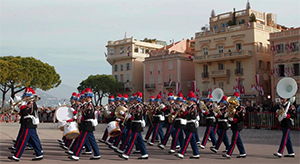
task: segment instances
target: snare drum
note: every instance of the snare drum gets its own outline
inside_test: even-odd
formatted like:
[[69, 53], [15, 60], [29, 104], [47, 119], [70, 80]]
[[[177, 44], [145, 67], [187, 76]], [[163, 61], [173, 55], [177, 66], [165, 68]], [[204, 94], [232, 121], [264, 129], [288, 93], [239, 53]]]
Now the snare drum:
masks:
[[115, 137], [120, 135], [121, 134], [121, 130], [117, 121], [112, 121], [108, 123], [107, 127], [108, 135], [111, 137]]
[[75, 122], [69, 122], [71, 123], [66, 123], [66, 125], [64, 127], [64, 132], [63, 136], [64, 136], [68, 139], [73, 139], [77, 138], [80, 134], [80, 133], [77, 127], [77, 123]]
[[57, 109], [55, 113], [55, 115], [58, 121], [64, 122], [72, 118], [73, 117], [73, 113], [74, 109], [70, 107], [66, 106], [61, 106], [58, 108]]
[[58, 127], [56, 127], [62, 131], [64, 131], [64, 127], [66, 124], [65, 120], [64, 122], [58, 121]]

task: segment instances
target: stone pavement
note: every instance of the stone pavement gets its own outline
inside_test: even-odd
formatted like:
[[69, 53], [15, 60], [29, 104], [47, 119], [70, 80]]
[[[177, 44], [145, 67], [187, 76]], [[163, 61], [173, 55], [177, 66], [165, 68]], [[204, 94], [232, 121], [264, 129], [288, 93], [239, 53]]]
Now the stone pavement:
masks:
[[[245, 129], [240, 133], [247, 153], [247, 157], [243, 159], [234, 158], [239, 154], [237, 147], [235, 150], [231, 159], [225, 159], [220, 155], [222, 155], [221, 151], [224, 150], [224, 146], [222, 145], [219, 153], [212, 153], [209, 149], [212, 143], [208, 142], [205, 149], [199, 149], [201, 155], [200, 159], [188, 159], [192, 154], [191, 146], [188, 148], [184, 159], [179, 159], [174, 156], [167, 153], [169, 148], [170, 142], [164, 150], [159, 149], [157, 146], [146, 146], [149, 156], [149, 160], [138, 160], [139, 155], [135, 154], [131, 155], [128, 161], [119, 158], [116, 153], [111, 150], [104, 143], [97, 143], [101, 154], [101, 159], [98, 161], [92, 161], [88, 159], [92, 156], [90, 155], [81, 155], [78, 163], [111, 163], [109, 164], [118, 163], [155, 163], [159, 164], [164, 163], [170, 163], [174, 164], [179, 163], [209, 163], [213, 164], [218, 163], [228, 163], [232, 164], [237, 163], [257, 163], [261, 164], [270, 163], [274, 164], [277, 163], [300, 163], [300, 131], [291, 131], [291, 136], [296, 156], [295, 158], [278, 158], [273, 156], [273, 153], [277, 151], [280, 143], [282, 132], [278, 130], [254, 129]], [[44, 151], [44, 157], [43, 161], [35, 162], [41, 164], [53, 164], [73, 163], [59, 146], [57, 140], [62, 138], [62, 132], [56, 129], [56, 124], [50, 123], [41, 123], [37, 129]], [[14, 162], [7, 159], [11, 154], [9, 148], [12, 144], [12, 139], [15, 139], [19, 128], [19, 123], [0, 123], [0, 163], [9, 163]], [[32, 150], [26, 150], [21, 157], [20, 163], [29, 164], [35, 163], [30, 160], [34, 157]], [[100, 139], [105, 129], [106, 124], [100, 124], [96, 127], [95, 138]], [[201, 140], [204, 133], [205, 127], [200, 127], [198, 131]], [[229, 129], [228, 133], [228, 137], [231, 138], [231, 132]], [[288, 151], [285, 149], [284, 154]]]

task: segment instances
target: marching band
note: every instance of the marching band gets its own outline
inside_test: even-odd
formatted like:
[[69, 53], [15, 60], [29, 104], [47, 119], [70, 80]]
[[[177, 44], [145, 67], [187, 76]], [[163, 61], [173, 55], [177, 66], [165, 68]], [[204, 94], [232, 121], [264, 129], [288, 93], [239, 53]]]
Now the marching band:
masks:
[[[192, 152], [191, 159], [200, 159], [199, 147], [203, 150], [210, 138], [212, 145], [209, 149], [216, 154], [223, 142], [226, 150], [222, 156], [230, 160], [236, 145], [239, 151], [237, 158], [246, 158], [246, 152], [240, 134], [243, 126], [245, 114], [245, 110], [238, 93], [234, 93], [231, 97], [226, 97], [222, 91], [210, 94], [205, 102], [198, 100], [193, 92], [188, 93], [186, 102], [182, 92], [175, 96], [171, 93], [168, 94], [168, 100], [165, 104], [161, 100], [161, 95], [153, 96], [149, 96], [149, 102], [142, 103], [143, 96], [141, 92], [134, 93], [128, 100], [128, 95], [117, 94], [116, 99], [111, 95], [108, 100], [108, 104], [98, 111], [94, 106], [92, 102], [94, 95], [90, 88], [86, 88], [85, 90], [78, 94], [74, 92], [70, 99], [71, 106], [62, 106], [57, 109], [56, 114], [56, 118], [58, 121], [58, 127], [63, 133], [63, 138], [59, 141], [62, 148], [71, 156], [67, 157], [72, 160], [78, 161], [81, 153], [85, 149], [84, 154], [94, 154], [89, 160], [99, 160], [101, 157], [94, 133], [96, 127], [98, 123], [99, 112], [102, 112], [107, 123], [107, 127], [102, 137], [99, 141], [106, 144], [117, 153], [120, 158], [128, 160], [132, 153], [140, 153], [139, 160], [145, 160], [149, 157], [145, 143], [152, 147], [158, 139], [160, 141], [156, 146], [163, 150], [167, 147], [168, 141], [171, 135], [170, 147], [168, 153], [173, 154], [177, 157], [183, 159], [187, 151], [188, 145], [191, 144]], [[36, 129], [39, 122], [36, 115], [37, 109], [36, 100], [33, 95], [35, 94], [34, 90], [28, 87], [23, 94], [22, 101], [17, 103], [14, 107], [18, 110], [21, 117], [20, 122], [21, 126], [16, 140], [14, 146], [10, 147], [14, 155], [7, 158], [11, 160], [19, 161], [25, 149], [33, 149], [35, 153], [34, 161], [43, 160], [43, 151]], [[277, 113], [283, 132], [281, 143], [277, 152], [273, 155], [277, 157], [282, 157], [285, 145], [289, 153], [283, 157], [295, 157], [290, 136], [290, 132], [295, 116], [295, 108], [292, 103], [294, 93], [284, 96], [280, 108]], [[200, 115], [204, 116], [206, 120], [206, 129], [202, 141], [199, 140], [198, 131]], [[141, 135], [146, 124], [146, 120], [150, 124], [144, 137]], [[230, 127], [232, 131], [232, 137], [230, 143], [227, 135], [227, 131]], [[167, 127], [164, 135], [163, 133], [163, 126]], [[216, 140], [215, 131], [218, 137]], [[283, 92], [278, 89], [277, 92]], [[176, 153], [176, 149], [180, 150]]]

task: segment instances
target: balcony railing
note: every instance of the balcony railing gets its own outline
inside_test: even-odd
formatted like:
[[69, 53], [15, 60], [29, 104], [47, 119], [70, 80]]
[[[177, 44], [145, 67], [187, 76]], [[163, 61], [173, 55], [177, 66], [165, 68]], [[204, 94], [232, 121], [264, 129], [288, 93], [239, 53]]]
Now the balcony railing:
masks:
[[202, 91], [202, 95], [203, 97], [207, 97], [208, 95], [208, 91]]
[[235, 69], [235, 74], [238, 75], [243, 75], [243, 68], [238, 68], [240, 69]]
[[164, 82], [164, 87], [175, 87], [176, 85], [176, 83], [175, 82], [171, 82], [171, 85], [170, 82]]
[[156, 84], [145, 84], [145, 89], [155, 89], [156, 88]]
[[194, 60], [194, 61], [199, 62], [204, 62], [219, 61], [233, 59], [244, 58], [248, 58], [252, 56], [251, 51], [247, 51], [244, 50], [240, 51], [233, 52], [221, 53], [209, 55], [206, 55], [196, 56]]
[[202, 78], [209, 78], [209, 72], [203, 72], [202, 74]]

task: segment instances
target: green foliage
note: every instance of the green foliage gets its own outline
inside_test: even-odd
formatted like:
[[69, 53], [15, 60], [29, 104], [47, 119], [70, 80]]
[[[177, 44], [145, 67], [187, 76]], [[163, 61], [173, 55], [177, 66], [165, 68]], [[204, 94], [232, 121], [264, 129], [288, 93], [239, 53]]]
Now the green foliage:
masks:
[[11, 92], [11, 97], [12, 95], [13, 99], [15, 94], [25, 89], [26, 87], [39, 88], [43, 90], [48, 90], [55, 87], [59, 86], [61, 82], [59, 74], [56, 72], [54, 67], [50, 65], [32, 57], [9, 56], [5, 56], [0, 58], [0, 90], [6, 93], [10, 88]]
[[103, 75], [96, 74], [98, 75], [91, 75], [86, 79], [81, 82], [77, 88], [79, 92], [85, 89], [86, 88], [91, 88], [94, 93], [94, 100], [97, 106], [100, 102], [100, 106], [102, 103], [102, 99], [103, 97], [107, 97], [110, 95], [114, 95], [122, 90], [123, 86], [123, 83], [118, 82], [112, 75], [108, 75], [102, 74]]
[[234, 24], [232, 20], [229, 20], [228, 22], [228, 26], [230, 26], [234, 25]]
[[154, 43], [156, 43], [157, 40], [155, 39], [150, 39], [146, 38], [144, 40], [140, 40], [143, 42]]
[[248, 22], [256, 22], [256, 20], [257, 22], [256, 17], [254, 13], [251, 13], [250, 17], [250, 21]]

